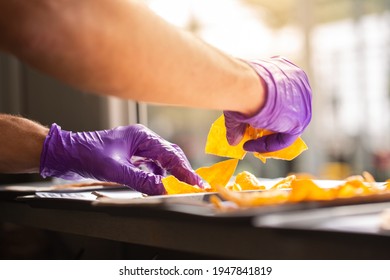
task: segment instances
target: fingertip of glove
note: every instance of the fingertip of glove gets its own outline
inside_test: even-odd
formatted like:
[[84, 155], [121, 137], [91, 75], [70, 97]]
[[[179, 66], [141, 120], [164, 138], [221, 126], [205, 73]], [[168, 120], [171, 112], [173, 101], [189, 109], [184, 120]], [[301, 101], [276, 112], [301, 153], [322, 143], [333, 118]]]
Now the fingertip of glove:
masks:
[[264, 140], [266, 139], [261, 139], [254, 140], [250, 140], [244, 143], [243, 147], [245, 151], [250, 152], [257, 152], [261, 153], [268, 152], [268, 150], [266, 144]]
[[203, 181], [200, 176], [197, 176], [197, 181], [196, 185], [203, 189], [205, 188], [205, 185]]
[[187, 183], [188, 184], [192, 185], [196, 185], [200, 187], [200, 188], [204, 188], [205, 186], [203, 182], [203, 181], [199, 175], [197, 175], [193, 170], [192, 172], [183, 178], [177, 178], [180, 180]]
[[257, 152], [261, 153], [272, 152], [280, 150], [285, 148], [291, 145], [299, 136], [300, 135], [292, 135], [286, 134], [278, 133], [276, 134], [268, 135], [255, 140], [251, 140], [246, 142], [243, 147], [246, 151], [253, 152]]

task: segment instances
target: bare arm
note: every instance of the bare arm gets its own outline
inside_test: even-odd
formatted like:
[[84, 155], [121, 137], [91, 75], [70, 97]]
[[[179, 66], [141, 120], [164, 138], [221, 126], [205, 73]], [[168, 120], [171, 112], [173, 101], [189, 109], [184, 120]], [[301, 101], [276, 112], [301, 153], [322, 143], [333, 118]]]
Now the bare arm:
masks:
[[19, 117], [8, 115], [0, 114], [0, 173], [34, 173], [39, 171], [40, 161], [40, 156], [45, 138], [49, 130], [41, 125], [29, 120]]
[[0, 0], [0, 31], [1, 37], [0, 48], [12, 53], [21, 59], [46, 73], [83, 90], [147, 102], [223, 110], [231, 110], [250, 115], [258, 111], [264, 103], [264, 86], [254, 71], [246, 64], [208, 45], [194, 36], [169, 24], [151, 11], [139, 1], [129, 0], [59, 0], [55, 1], [45, 0], [22, 0], [6, 1]]

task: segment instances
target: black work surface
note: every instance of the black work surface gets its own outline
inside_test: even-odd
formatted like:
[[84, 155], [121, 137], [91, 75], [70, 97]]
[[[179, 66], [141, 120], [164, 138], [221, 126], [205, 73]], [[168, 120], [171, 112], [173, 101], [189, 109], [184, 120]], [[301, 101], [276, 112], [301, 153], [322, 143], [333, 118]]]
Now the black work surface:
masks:
[[390, 238], [387, 232], [379, 228], [379, 214], [385, 209], [390, 208], [390, 202], [380, 201], [355, 205], [341, 205], [337, 206], [316, 204], [302, 204], [277, 207], [259, 208], [249, 210], [226, 213], [217, 213], [211, 208], [206, 206], [207, 197], [203, 198], [199, 202], [188, 205], [181, 203], [158, 203], [126, 205], [98, 204], [88, 201], [23, 197], [16, 201], [0, 200], [0, 219], [4, 221], [56, 231], [117, 241], [205, 255], [211, 258], [244, 259], [390, 259]]

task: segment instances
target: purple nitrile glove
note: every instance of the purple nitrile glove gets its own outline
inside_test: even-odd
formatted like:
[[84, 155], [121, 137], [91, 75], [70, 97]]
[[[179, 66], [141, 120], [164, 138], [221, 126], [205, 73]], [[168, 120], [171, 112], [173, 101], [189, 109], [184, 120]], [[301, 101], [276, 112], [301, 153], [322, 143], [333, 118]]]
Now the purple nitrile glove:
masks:
[[235, 145], [239, 143], [243, 136], [246, 128], [248, 124], [255, 128], [266, 129], [275, 133], [258, 139], [247, 141], [244, 145], [245, 151], [264, 153], [279, 150], [289, 146], [300, 136], [311, 120], [311, 102], [312, 94], [308, 79], [304, 71], [289, 61], [281, 57], [273, 57], [267, 60], [246, 61], [257, 73], [264, 81], [266, 85], [266, 97], [264, 106], [253, 116], [247, 117], [237, 112], [227, 111], [224, 112], [225, 120], [225, 124], [227, 131], [227, 139], [230, 145]]
[[202, 180], [193, 170], [182, 150], [176, 145], [165, 140], [147, 128], [141, 125], [122, 126], [109, 130], [75, 133], [63, 130], [58, 125], [53, 124], [45, 140], [41, 156], [40, 171], [41, 176], [46, 177], [50, 176], [66, 179], [92, 178], [97, 180], [114, 182], [128, 186], [140, 192], [150, 195], [166, 194], [161, 179], [168, 172], [182, 181], [203, 187]]

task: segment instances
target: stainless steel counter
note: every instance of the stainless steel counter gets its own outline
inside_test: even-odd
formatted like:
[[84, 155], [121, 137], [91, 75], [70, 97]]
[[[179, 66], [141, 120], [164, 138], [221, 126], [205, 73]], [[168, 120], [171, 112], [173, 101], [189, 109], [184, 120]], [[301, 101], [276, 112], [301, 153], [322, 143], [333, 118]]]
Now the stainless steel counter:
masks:
[[380, 213], [385, 209], [390, 208], [390, 202], [370, 203], [359, 205], [326, 207], [318, 208], [314, 206], [302, 207], [259, 209], [221, 214], [206, 209], [200, 204], [187, 205], [180, 203], [160, 204], [160, 203], [124, 205], [94, 204], [90, 201], [83, 201], [60, 199], [36, 199], [9, 200], [0, 200], [0, 220], [3, 221], [55, 231], [124, 242], [205, 255], [214, 258], [243, 259], [390, 259], [390, 237], [387, 232], [380, 229]]

